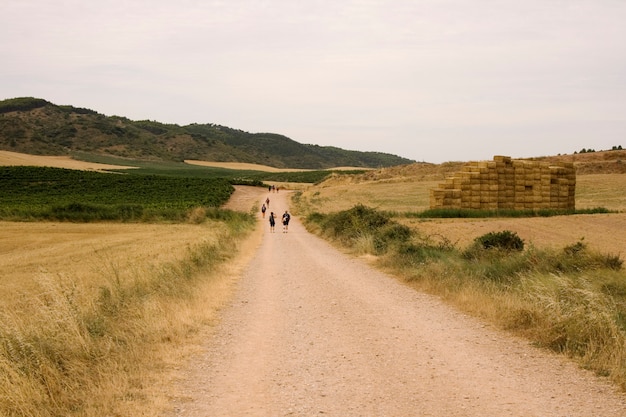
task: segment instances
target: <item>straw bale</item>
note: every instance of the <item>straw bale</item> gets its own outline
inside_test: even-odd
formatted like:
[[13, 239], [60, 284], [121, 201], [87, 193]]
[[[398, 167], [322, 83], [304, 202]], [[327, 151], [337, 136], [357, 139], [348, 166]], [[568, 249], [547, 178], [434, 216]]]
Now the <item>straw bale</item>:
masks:
[[507, 156], [497, 155], [493, 158], [495, 162], [511, 163], [511, 157]]
[[431, 192], [431, 207], [440, 207], [487, 208], [491, 209], [504, 208], [532, 209], [554, 207], [574, 208], [575, 203], [575, 195], [576, 175], [573, 163], [555, 164], [550, 165], [539, 161], [533, 161], [513, 160], [509, 157], [495, 155], [493, 161], [469, 162], [456, 174], [438, 185], [437, 192]]

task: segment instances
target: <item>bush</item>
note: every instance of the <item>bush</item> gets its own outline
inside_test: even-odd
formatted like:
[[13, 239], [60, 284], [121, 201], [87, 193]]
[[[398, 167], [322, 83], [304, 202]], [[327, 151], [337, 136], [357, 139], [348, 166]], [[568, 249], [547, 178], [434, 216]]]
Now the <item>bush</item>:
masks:
[[412, 233], [410, 228], [392, 221], [389, 214], [362, 205], [358, 205], [348, 210], [326, 215], [318, 213], [311, 213], [307, 218], [307, 222], [319, 225], [323, 233], [330, 237], [337, 239], [345, 244], [354, 248], [358, 247], [361, 252], [372, 252], [376, 254], [381, 254], [387, 251], [389, 247], [410, 240]]
[[358, 237], [365, 232], [369, 233], [384, 226], [390, 221], [389, 217], [371, 208], [361, 205], [357, 205], [351, 209], [332, 214], [327, 217], [322, 225], [323, 230], [329, 233], [334, 237], [342, 239], [350, 240]]
[[564, 247], [561, 256], [556, 257], [553, 265], [554, 269], [564, 272], [572, 272], [596, 269], [601, 269], [620, 270], [623, 265], [623, 261], [618, 255], [608, 254], [604, 254], [588, 250], [587, 245], [581, 241]]
[[524, 247], [523, 241], [515, 232], [507, 231], [502, 231], [500, 232], [491, 232], [475, 239], [475, 242], [480, 245], [484, 249], [498, 249], [508, 251], [523, 251]]

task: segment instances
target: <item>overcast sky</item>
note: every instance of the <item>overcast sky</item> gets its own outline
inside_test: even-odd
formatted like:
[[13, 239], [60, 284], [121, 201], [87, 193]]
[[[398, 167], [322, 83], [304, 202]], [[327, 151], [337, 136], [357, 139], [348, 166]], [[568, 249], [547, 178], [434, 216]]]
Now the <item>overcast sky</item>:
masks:
[[436, 162], [492, 159], [494, 155], [525, 157], [572, 153], [583, 148], [601, 150], [620, 145], [626, 148], [626, 0], [192, 0], [1, 0], [0, 5], [0, 99], [27, 96], [43, 98], [54, 103], [89, 108], [107, 115], [179, 124], [214, 123], [254, 133], [267, 132], [283, 134], [300, 143], [337, 146], [349, 150], [388, 152], [418, 161]]

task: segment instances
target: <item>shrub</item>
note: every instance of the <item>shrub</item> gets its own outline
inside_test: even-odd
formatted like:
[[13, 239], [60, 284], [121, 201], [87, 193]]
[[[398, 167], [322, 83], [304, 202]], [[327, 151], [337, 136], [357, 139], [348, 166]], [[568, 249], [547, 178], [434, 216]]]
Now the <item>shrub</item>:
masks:
[[391, 220], [388, 217], [373, 209], [362, 205], [357, 205], [351, 209], [332, 214], [328, 216], [322, 225], [325, 232], [329, 232], [333, 236], [342, 239], [350, 240], [358, 237], [364, 232], [371, 232], [384, 226]]
[[514, 232], [513, 232], [507, 230], [499, 232], [491, 232], [475, 239], [475, 242], [480, 245], [485, 249], [499, 249], [507, 251], [522, 251], [524, 248], [523, 240]]
[[439, 247], [427, 244], [428, 243], [408, 243], [400, 245], [394, 258], [399, 264], [406, 265], [418, 265], [434, 260], [443, 258], [448, 251]]
[[381, 254], [387, 251], [389, 247], [409, 240], [412, 234], [410, 228], [390, 220], [390, 215], [362, 205], [358, 205], [348, 210], [326, 215], [318, 213], [312, 213], [307, 216], [307, 222], [319, 225], [323, 233], [330, 237], [337, 239], [347, 245], [357, 249], [361, 252], [367, 251], [376, 254]]

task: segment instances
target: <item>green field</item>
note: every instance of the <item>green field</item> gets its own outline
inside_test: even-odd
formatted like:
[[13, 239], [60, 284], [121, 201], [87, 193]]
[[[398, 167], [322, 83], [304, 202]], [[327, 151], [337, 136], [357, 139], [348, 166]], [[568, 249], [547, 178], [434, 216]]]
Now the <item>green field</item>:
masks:
[[131, 171], [125, 170], [112, 171], [128, 174], [141, 175], [156, 175], [178, 177], [227, 178], [232, 184], [253, 185], [261, 185], [264, 181], [302, 183], [318, 183], [325, 179], [332, 174], [359, 174], [365, 172], [364, 170], [309, 170], [299, 171], [273, 172], [250, 170], [233, 169], [195, 165], [179, 162], [157, 161], [144, 161], [130, 160], [108, 156], [97, 155], [82, 153], [74, 153], [73, 157], [78, 160], [104, 164], [127, 166], [136, 168]]
[[146, 216], [150, 218], [173, 218], [195, 207], [218, 208], [228, 200], [234, 188], [227, 178], [198, 178], [151, 175], [122, 175], [54, 168], [24, 167], [0, 167], [0, 180], [2, 192], [0, 196], [0, 218], [7, 220], [34, 219], [87, 221], [100, 220], [146, 220]]

